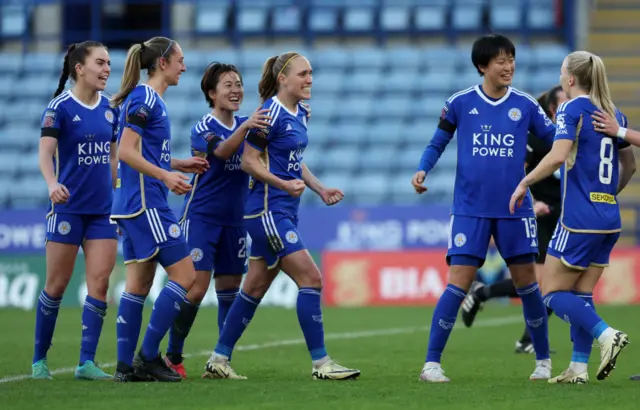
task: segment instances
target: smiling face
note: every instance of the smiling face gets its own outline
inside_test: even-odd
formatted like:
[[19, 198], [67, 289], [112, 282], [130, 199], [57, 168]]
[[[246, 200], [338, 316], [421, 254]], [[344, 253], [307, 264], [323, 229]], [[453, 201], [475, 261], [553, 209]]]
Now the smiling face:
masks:
[[239, 75], [233, 71], [228, 71], [220, 74], [215, 90], [209, 91], [209, 96], [213, 102], [216, 110], [225, 110], [235, 112], [239, 110], [243, 100], [244, 94], [243, 84]]
[[502, 88], [510, 86], [512, 83], [516, 65], [514, 55], [507, 54], [504, 50], [499, 54], [490, 60], [487, 66], [481, 67], [480, 68], [483, 73], [486, 80], [496, 88]]
[[173, 86], [178, 85], [181, 74], [186, 71], [186, 66], [184, 60], [184, 55], [180, 46], [177, 42], [173, 42], [172, 49], [168, 52], [169, 56], [161, 57], [159, 59], [159, 66], [166, 81], [169, 86]]
[[110, 63], [111, 64], [109, 55], [107, 51], [104, 47], [93, 47], [85, 58], [84, 63], [78, 62], [75, 66], [75, 81], [85, 87], [98, 91], [103, 91], [106, 87], [107, 81], [111, 71]]
[[313, 70], [308, 60], [302, 56], [297, 56], [290, 61], [286, 68], [285, 73], [280, 74], [278, 79], [280, 84], [279, 89], [297, 100], [307, 100], [311, 98], [311, 91], [313, 80]]

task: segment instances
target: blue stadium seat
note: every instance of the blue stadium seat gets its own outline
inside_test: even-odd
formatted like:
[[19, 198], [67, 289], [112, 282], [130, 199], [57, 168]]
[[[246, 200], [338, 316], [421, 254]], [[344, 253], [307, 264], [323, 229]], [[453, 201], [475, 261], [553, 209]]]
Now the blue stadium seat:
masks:
[[[330, 123], [319, 118], [314, 117], [313, 122], [309, 124], [308, 132], [309, 146], [314, 148], [314, 149], [322, 147], [326, 143], [330, 142], [331, 128]], [[305, 159], [306, 157], [306, 151], [305, 152]]]
[[384, 5], [380, 11], [380, 28], [386, 32], [405, 32], [410, 30], [411, 26], [411, 10], [409, 7], [397, 5]]
[[[325, 186], [330, 187], [341, 189], [345, 194], [345, 198], [348, 202], [353, 195], [353, 190], [352, 190], [354, 182], [350, 174], [342, 171], [337, 171], [328, 169], [320, 175], [319, 178]], [[302, 196], [309, 196], [310, 198], [317, 197], [317, 195], [309, 190]], [[320, 203], [316, 200], [313, 200], [313, 202]]]
[[14, 181], [9, 193], [13, 207], [32, 207], [42, 205], [47, 202], [48, 194], [46, 183], [42, 177], [33, 176], [20, 178]]
[[330, 133], [329, 140], [338, 144], [354, 146], [363, 143], [368, 140], [369, 128], [365, 122], [355, 121], [352, 119], [347, 119], [347, 122], [338, 123], [333, 127], [330, 128]]
[[337, 93], [343, 90], [344, 82], [344, 75], [342, 70], [321, 69], [318, 74], [314, 74], [312, 89], [312, 103], [315, 98], [314, 96], [319, 94], [323, 95], [328, 94], [332, 96]]
[[361, 33], [369, 33], [375, 29], [375, 23], [376, 11], [375, 7], [376, 0], [354, 0], [348, 2], [348, 6], [344, 12], [343, 17], [343, 26], [346, 34]]
[[352, 96], [342, 100], [342, 101], [339, 107], [340, 109], [338, 113], [341, 118], [348, 120], [352, 118], [358, 118], [365, 119], [370, 117], [375, 101], [370, 98], [364, 98], [361, 96]]
[[380, 85], [382, 90], [388, 93], [398, 93], [406, 96], [406, 94], [414, 91], [416, 86], [415, 81], [417, 74], [405, 69], [406, 70], [391, 73], [386, 76]]
[[359, 203], [368, 203], [372, 204], [381, 203], [388, 199], [390, 191], [390, 177], [388, 173], [383, 171], [370, 171], [362, 175], [357, 176], [353, 179], [353, 183], [351, 190]]
[[331, 34], [335, 35], [339, 30], [340, 6], [342, 5], [342, 1], [329, 0], [325, 1], [311, 0], [311, 6], [309, 10], [308, 21], [309, 30], [314, 34]]
[[368, 94], [377, 92], [377, 89], [380, 85], [384, 77], [378, 73], [368, 72], [356, 72], [344, 83], [345, 90], [348, 92]]
[[447, 46], [433, 46], [420, 51], [422, 58], [422, 64], [430, 70], [439, 71], [445, 71], [450, 72], [452, 67], [458, 66], [459, 51], [455, 48]]
[[0, 32], [3, 37], [13, 38], [25, 35], [28, 29], [29, 10], [26, 5], [14, 4], [3, 4], [0, 16]]
[[551, 29], [556, 26], [555, 21], [556, 17], [553, 5], [549, 5], [544, 1], [537, 1], [530, 4], [527, 14], [527, 24], [530, 29], [540, 30], [541, 29]]
[[[19, 102], [4, 108], [4, 114], [6, 119], [16, 122], [26, 124], [39, 124], [42, 114], [47, 106], [46, 102], [44, 103], [24, 99]], [[38, 132], [33, 135], [40, 133]]]
[[416, 30], [420, 32], [428, 32], [442, 30], [446, 27], [447, 23], [446, 18], [446, 10], [445, 6], [434, 5], [436, 6], [422, 6], [415, 9], [415, 22], [414, 22]]
[[533, 62], [539, 67], [555, 68], [559, 76], [561, 66], [564, 59], [569, 52], [566, 46], [553, 43], [548, 44], [538, 44], [532, 48], [533, 58]]
[[[336, 103], [336, 98], [332, 96], [320, 96], [318, 97], [313, 97], [310, 103], [312, 119], [314, 125], [310, 125], [310, 127], [315, 126], [316, 119], [323, 120], [327, 120], [333, 117], [336, 113], [339, 108]], [[315, 94], [315, 91], [312, 92]]]
[[360, 150], [354, 146], [350, 146], [342, 145], [325, 151], [323, 155], [323, 160], [325, 168], [335, 171], [340, 170], [345, 170], [349, 171], [357, 169], [358, 163], [358, 158], [360, 154]]
[[482, 10], [479, 5], [469, 5], [464, 7], [456, 7], [452, 9], [452, 24], [454, 28], [462, 31], [477, 30], [481, 28]]
[[370, 70], [381, 69], [385, 66], [386, 62], [386, 58], [385, 53], [381, 50], [377, 48], [361, 48], [353, 50], [351, 53], [352, 61], [352, 66], [357, 69], [368, 69]]
[[0, 177], [12, 177], [18, 173], [18, 163], [20, 159], [21, 155], [17, 155], [14, 153], [10, 153], [6, 152], [4, 147], [12, 147], [9, 145], [4, 145], [4, 137], [3, 140], [3, 148], [0, 152]]
[[272, 29], [277, 34], [291, 34], [298, 33], [301, 28], [302, 18], [303, 14], [299, 8], [290, 6], [288, 7], [275, 7], [272, 16]]
[[58, 86], [59, 78], [50, 76], [45, 76], [42, 74], [37, 75], [30, 75], [19, 81], [15, 91], [24, 97], [40, 97], [44, 99], [51, 99], [54, 92]]
[[456, 88], [461, 89], [465, 87], [460, 84], [459, 79], [454, 72], [448, 71], [433, 71], [419, 76], [416, 80], [415, 84], [419, 90], [423, 92], [445, 94], [451, 94], [453, 90], [457, 92]]
[[7, 126], [3, 127], [0, 133], [2, 136], [4, 146], [10, 147], [15, 150], [25, 151], [30, 149], [33, 150], [37, 148], [39, 141], [40, 130], [36, 127], [31, 127], [24, 124], [24, 122], [19, 121], [16, 123], [12, 123]]
[[63, 62], [63, 56], [61, 56], [56, 53], [27, 53], [24, 58], [24, 65], [25, 69], [35, 70], [42, 71], [55, 71], [59, 72], [62, 70]]
[[422, 58], [421, 51], [415, 48], [399, 47], [384, 49], [386, 55], [385, 60], [389, 69], [396, 72], [401, 73], [407, 70], [413, 71], [420, 67]]
[[18, 167], [18, 171], [20, 175], [24, 177], [37, 175], [40, 173], [39, 164], [39, 155], [37, 151], [31, 153], [20, 156], [17, 163]]
[[201, 53], [203, 55], [207, 65], [215, 61], [227, 64], [231, 64], [236, 65], [241, 72], [243, 68], [241, 61], [238, 49], [227, 48], [221, 49], [205, 50]]
[[491, 27], [500, 30], [514, 30], [518, 29], [522, 26], [523, 14], [523, 6], [522, 1], [504, 0], [491, 0], [490, 15], [490, 21]]
[[[399, 115], [392, 116], [391, 118], [380, 119], [384, 116], [375, 115], [375, 120], [369, 124], [367, 135], [367, 142], [372, 146], [391, 148], [400, 144], [402, 136], [407, 130], [407, 128], [404, 124], [403, 117]], [[393, 101], [388, 101], [382, 106], [386, 107], [388, 105], [393, 104]]]
[[318, 145], [316, 140], [310, 135], [308, 148], [303, 152], [303, 162], [311, 169], [314, 174], [320, 173], [324, 166], [324, 150]]
[[235, 23], [237, 31], [241, 34], [263, 34], [268, 28], [267, 23], [269, 15], [269, 9], [267, 5], [253, 5], [241, 6], [239, 5], [235, 15], [236, 21]]
[[391, 97], [379, 99], [372, 107], [372, 115], [377, 118], [402, 118], [409, 115], [412, 104], [412, 101], [405, 96], [403, 97]]
[[[5, 74], [0, 76], [0, 97], [6, 98], [11, 96], [15, 93], [14, 89], [17, 88], [17, 83], [16, 78], [9, 74]], [[0, 61], [2, 61], [2, 57], [0, 57]]]
[[11, 74], [15, 74], [19, 73], [22, 69], [23, 65], [23, 60], [21, 55], [16, 53], [0, 53], [0, 72], [5, 73]]
[[312, 63], [320, 69], [329, 68], [334, 68], [342, 69], [348, 66], [351, 60], [349, 52], [345, 49], [333, 48], [317, 48], [314, 53], [314, 60]]
[[262, 68], [267, 60], [271, 57], [280, 54], [276, 50], [269, 48], [244, 48], [240, 50], [239, 55], [240, 64], [243, 70], [247, 70], [247, 73], [253, 73], [255, 69], [257, 72], [261, 72]]

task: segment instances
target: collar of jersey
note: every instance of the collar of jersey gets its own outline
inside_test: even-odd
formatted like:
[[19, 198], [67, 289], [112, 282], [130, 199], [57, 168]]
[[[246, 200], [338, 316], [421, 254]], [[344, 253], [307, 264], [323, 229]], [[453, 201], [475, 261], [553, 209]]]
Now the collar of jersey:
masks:
[[237, 124], [235, 115], [233, 118], [233, 124], [231, 128], [226, 125], [220, 121], [217, 117], [214, 116], [210, 113], [208, 113], [207, 116], [208, 119], [213, 120], [219, 124], [220, 126], [229, 131], [235, 131]]
[[158, 98], [164, 103], [164, 101], [162, 97], [157, 93], [155, 89], [149, 85], [145, 83], [141, 84], [141, 85], [149, 88], [157, 97]]
[[496, 106], [507, 100], [510, 95], [512, 91], [512, 87], [508, 87], [508, 89], [506, 93], [503, 97], [496, 101], [491, 100], [484, 94], [480, 88], [480, 85], [476, 85], [474, 88], [478, 95], [486, 102], [491, 105]]
[[98, 91], [98, 96], [97, 100], [95, 104], [91, 106], [87, 105], [77, 98], [70, 88], [68, 91], [68, 93], [75, 102], [85, 108], [89, 110], [93, 110], [99, 106], [102, 100], [102, 93]]
[[296, 106], [296, 112], [294, 113], [287, 109], [284, 104], [281, 103], [277, 97], [278, 96], [274, 96], [273, 99], [275, 102], [281, 106], [283, 110], [284, 110], [291, 115], [295, 117], [297, 117], [299, 109], [297, 105]]

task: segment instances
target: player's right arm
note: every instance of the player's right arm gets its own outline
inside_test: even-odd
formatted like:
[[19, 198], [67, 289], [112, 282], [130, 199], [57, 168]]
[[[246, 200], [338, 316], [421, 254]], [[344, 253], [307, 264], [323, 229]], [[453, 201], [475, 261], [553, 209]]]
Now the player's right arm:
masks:
[[132, 98], [124, 109], [126, 110], [122, 133], [118, 147], [118, 156], [119, 160], [125, 163], [135, 170], [143, 174], [162, 181], [174, 194], [181, 195], [186, 193], [191, 189], [191, 185], [185, 182], [189, 177], [177, 172], [169, 172], [147, 161], [139, 150], [142, 135], [153, 112], [152, 108], [147, 105], [143, 94]]
[[621, 167], [616, 195], [620, 193], [626, 186], [636, 171], [636, 162], [632, 146], [628, 146], [619, 150], [619, 159]]
[[445, 104], [441, 114], [439, 123], [429, 144], [423, 153], [417, 171], [412, 180], [412, 184], [418, 195], [426, 192], [427, 188], [422, 185], [427, 175], [435, 166], [446, 147], [453, 137], [457, 127], [457, 118], [451, 97]]
[[58, 182], [52, 159], [56, 152], [58, 145], [58, 140], [60, 133], [63, 111], [59, 108], [47, 108], [44, 112], [41, 119], [41, 136], [39, 146], [39, 167], [48, 187], [49, 197], [54, 204], [66, 203], [70, 196], [68, 189], [63, 185]]

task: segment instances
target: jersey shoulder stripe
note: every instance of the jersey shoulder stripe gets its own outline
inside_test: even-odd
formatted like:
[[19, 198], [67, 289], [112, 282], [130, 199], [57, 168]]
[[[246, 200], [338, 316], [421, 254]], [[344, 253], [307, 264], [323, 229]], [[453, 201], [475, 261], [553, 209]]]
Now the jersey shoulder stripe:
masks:
[[271, 117], [272, 117], [270, 121], [268, 121], [270, 125], [276, 124], [275, 123], [280, 113], [282, 107], [277, 101], [273, 100], [272, 101], [269, 107]]
[[448, 103], [452, 103], [455, 99], [463, 95], [465, 95], [474, 91], [475, 90], [475, 86], [473, 86], [458, 92], [452, 95], [447, 101]]
[[519, 90], [515, 88], [512, 88], [512, 92], [517, 95], [524, 97], [531, 101], [535, 106], [539, 105], [538, 101], [533, 97], [529, 94]]
[[208, 124], [209, 118], [209, 114], [207, 114], [196, 124], [195, 129], [196, 133], [201, 133], [209, 130]]
[[143, 85], [145, 89], [145, 103], [149, 108], [153, 109], [154, 105], [156, 101], [155, 91], [149, 86], [145, 85]]
[[50, 102], [47, 108], [54, 109], [54, 110], [58, 108], [58, 107], [62, 102], [67, 100], [71, 98], [69, 91], [65, 91], [57, 97], [50, 101]]

